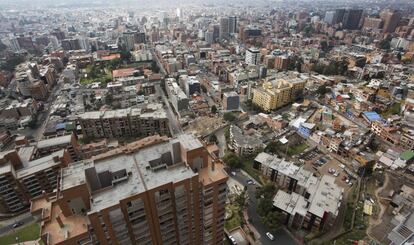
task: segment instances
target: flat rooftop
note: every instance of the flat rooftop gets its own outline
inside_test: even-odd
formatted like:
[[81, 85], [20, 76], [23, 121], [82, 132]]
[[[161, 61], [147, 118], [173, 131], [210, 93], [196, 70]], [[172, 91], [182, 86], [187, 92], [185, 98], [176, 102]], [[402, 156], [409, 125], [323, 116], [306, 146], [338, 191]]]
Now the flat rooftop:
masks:
[[59, 145], [63, 145], [71, 143], [72, 135], [66, 135], [64, 136], [56, 137], [43, 140], [37, 142], [37, 148], [39, 149], [51, 147]]
[[16, 171], [16, 175], [17, 179], [24, 178], [33, 174], [50, 168], [55, 166], [60, 165], [60, 158], [62, 158], [64, 154], [65, 150], [60, 150], [50, 154], [50, 155], [27, 162], [23, 168]]
[[[43, 212], [48, 214], [47, 220], [44, 222], [42, 222], [41, 235], [49, 234], [49, 244], [51, 245], [60, 243], [66, 240], [71, 238], [88, 234], [88, 225], [90, 224], [88, 216], [78, 215], [73, 215], [66, 217], [62, 214], [62, 211], [57, 203], [51, 203], [47, 201], [45, 202], [39, 202], [36, 208], [41, 208], [42, 205], [44, 205]], [[60, 226], [57, 220], [59, 217], [64, 225]]]
[[155, 118], [162, 119], [167, 118], [167, 115], [161, 104], [149, 104], [145, 106], [138, 108], [133, 108], [113, 110], [101, 111], [96, 111], [86, 112], [78, 116], [80, 119], [87, 120], [109, 119], [110, 118], [124, 118], [128, 116], [139, 116], [142, 118]]
[[[70, 165], [62, 171], [61, 190], [68, 189], [88, 182], [85, 172], [93, 168], [101, 183], [105, 182], [110, 183], [105, 187], [101, 186], [92, 192], [91, 208], [90, 213], [96, 212], [115, 205], [119, 203], [119, 201], [169, 183], [176, 183], [186, 179], [192, 178], [198, 175], [187, 165], [181, 160], [181, 147], [189, 150], [196, 149], [203, 146], [200, 141], [193, 136], [183, 135], [175, 139], [157, 136], [148, 137], [130, 144], [125, 147], [116, 149], [92, 158], [91, 160], [81, 161]], [[210, 181], [218, 178], [227, 177], [218, 164], [216, 171], [203, 173], [201, 170], [199, 173], [202, 179], [210, 178]], [[124, 173], [120, 178], [113, 178], [113, 174]], [[204, 175], [212, 175], [209, 177]], [[116, 181], [120, 179], [123, 181]]]
[[341, 203], [343, 193], [344, 189], [335, 184], [335, 179], [333, 176], [323, 175], [318, 184], [319, 185], [313, 185], [308, 188], [308, 192], [311, 193], [310, 199], [312, 200], [308, 211], [319, 217], [323, 217], [325, 212], [329, 212], [335, 215], [339, 214], [338, 213], [339, 207]]

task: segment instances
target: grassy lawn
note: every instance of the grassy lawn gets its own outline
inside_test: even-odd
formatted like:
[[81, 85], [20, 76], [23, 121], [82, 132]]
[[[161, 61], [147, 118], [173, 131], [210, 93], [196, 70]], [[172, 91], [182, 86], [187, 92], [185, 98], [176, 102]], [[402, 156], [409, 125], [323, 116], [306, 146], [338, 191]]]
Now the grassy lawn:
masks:
[[240, 215], [240, 209], [238, 206], [231, 204], [230, 204], [226, 206], [226, 210], [230, 210], [231, 211], [231, 215], [230, 219], [226, 220], [224, 225], [227, 230], [229, 231], [239, 226], [241, 226], [242, 218]]
[[335, 244], [338, 245], [346, 245], [351, 244], [351, 241], [360, 240], [364, 239], [364, 238], [366, 235], [365, 230], [355, 230], [355, 229], [350, 232], [342, 236], [338, 239], [337, 239]]
[[401, 110], [401, 103], [395, 103], [389, 107], [388, 108], [388, 109], [380, 114], [384, 117], [388, 117], [394, 115], [399, 115]]
[[82, 77], [80, 80], [80, 83], [84, 85], [91, 84], [95, 81], [92, 79]]
[[262, 184], [263, 184], [263, 182], [260, 176], [261, 176], [259, 171], [253, 168], [253, 160], [244, 160], [243, 162], [242, 169], [246, 172], [257, 181]]
[[16, 239], [14, 238], [18, 237], [19, 239], [18, 240], [19, 242], [36, 240], [39, 238], [40, 234], [40, 229], [38, 224], [34, 223], [34, 224], [29, 225], [17, 230], [17, 232], [13, 233], [0, 237], [0, 244], [5, 245], [10, 244], [14, 244], [16, 243]]
[[301, 153], [305, 151], [309, 146], [307, 144], [303, 143], [293, 146], [289, 146], [287, 152], [288, 156], [293, 156]]

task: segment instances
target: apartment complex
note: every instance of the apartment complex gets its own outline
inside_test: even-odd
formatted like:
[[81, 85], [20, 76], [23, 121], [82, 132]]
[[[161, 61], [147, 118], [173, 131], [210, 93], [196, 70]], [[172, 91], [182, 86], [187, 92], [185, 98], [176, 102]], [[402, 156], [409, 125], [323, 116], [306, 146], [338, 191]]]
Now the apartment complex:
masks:
[[280, 188], [273, 200], [273, 206], [288, 214], [288, 225], [293, 228], [297, 229], [304, 228], [310, 230], [321, 230], [326, 229], [332, 226], [338, 214], [339, 208], [341, 204], [343, 192], [343, 188], [335, 184], [335, 177], [324, 175], [320, 178], [315, 177], [311, 172], [295, 165], [291, 162], [263, 152], [255, 158], [253, 167], [259, 170], [271, 181], [277, 184]]
[[238, 94], [234, 91], [230, 91], [232, 92], [227, 92], [223, 93], [223, 101], [222, 99], [223, 109], [225, 111], [230, 111], [239, 110], [240, 103], [240, 99]]
[[288, 192], [281, 190], [277, 192], [273, 200], [273, 206], [288, 214], [288, 226], [297, 229], [303, 228], [309, 230], [326, 230], [332, 227], [339, 212], [339, 209], [343, 195], [343, 189], [334, 183], [336, 179], [332, 176], [322, 175], [322, 177], [313, 185], [306, 189], [305, 196], [294, 192]]
[[274, 68], [278, 70], [287, 70], [289, 65], [289, 57], [285, 55], [280, 55], [282, 56], [277, 56], [275, 59], [275, 61]]
[[261, 53], [260, 55], [260, 50], [256, 48], [248, 48], [246, 51], [246, 53], [245, 62], [250, 65], [258, 65], [260, 63]]
[[308, 171], [303, 168], [297, 166], [292, 162], [287, 161], [276, 156], [264, 152], [260, 152], [256, 157], [253, 163], [253, 167], [261, 172], [267, 178], [271, 181], [276, 184], [282, 189], [284, 189], [290, 192], [295, 192], [301, 195], [305, 195], [307, 189], [311, 186], [317, 183], [317, 178], [313, 176], [312, 172]]
[[174, 78], [169, 78], [165, 79], [165, 88], [169, 98], [176, 112], [179, 113], [180, 111], [187, 110], [189, 105], [189, 100], [187, 96], [184, 92], [176, 82]]
[[42, 195], [42, 193], [52, 193], [57, 187], [59, 174], [58, 173], [60, 168], [67, 165], [72, 161], [67, 151], [65, 150], [60, 150], [43, 157], [31, 160], [26, 159], [26, 155], [31, 155], [30, 151], [32, 151], [31, 147], [21, 148], [18, 152], [14, 150], [0, 153], [0, 212], [5, 213], [14, 213], [22, 211], [28, 208], [30, 203], [30, 199]]
[[264, 82], [261, 87], [253, 89], [253, 103], [261, 108], [266, 111], [268, 111], [276, 109], [286, 105], [292, 102], [300, 96], [305, 87], [306, 81], [305, 79], [300, 78], [295, 78], [270, 79]]
[[234, 125], [231, 125], [230, 128], [229, 137], [230, 135], [230, 140], [229, 147], [236, 153], [242, 156], [250, 156], [256, 153], [262, 149], [263, 149], [265, 145], [264, 145], [262, 141], [258, 135], [246, 135], [242, 132], [244, 131], [238, 127]]
[[210, 244], [221, 244], [224, 236], [224, 208], [227, 192], [227, 178], [222, 165], [213, 151], [209, 151], [210, 147], [204, 145], [192, 135], [181, 135], [176, 138], [170, 139], [164, 136], [151, 136], [122, 147], [94, 157], [89, 160], [77, 162], [62, 170], [60, 185], [55, 197], [46, 196], [33, 200], [31, 212], [41, 216], [41, 238], [45, 244]]
[[38, 141], [36, 144], [36, 155], [40, 157], [46, 156], [49, 155], [54, 152], [58, 151], [62, 149], [66, 149], [70, 156], [73, 161], [77, 161], [80, 160], [79, 146], [77, 142], [77, 138], [75, 134], [73, 133], [69, 135], [68, 135], [50, 138]]
[[83, 136], [87, 138], [113, 138], [137, 136], [146, 136], [158, 134], [165, 135], [170, 135], [167, 115], [161, 104], [150, 104], [143, 107], [104, 111], [87, 112], [79, 116], [79, 120], [82, 130]]

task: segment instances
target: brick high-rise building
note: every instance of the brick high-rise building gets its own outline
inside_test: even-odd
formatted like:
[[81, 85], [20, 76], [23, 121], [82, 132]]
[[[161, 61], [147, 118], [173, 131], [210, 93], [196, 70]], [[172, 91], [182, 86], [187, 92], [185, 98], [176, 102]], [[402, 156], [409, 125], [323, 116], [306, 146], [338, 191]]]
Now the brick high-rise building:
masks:
[[389, 10], [385, 10], [387, 11], [382, 12], [380, 16], [384, 23], [383, 28], [383, 32], [386, 33], [393, 33], [398, 25], [401, 18], [401, 13], [397, 11]]
[[221, 40], [224, 39], [228, 39], [229, 37], [229, 18], [221, 18], [220, 21], [220, 28], [219, 37]]
[[146, 136], [158, 134], [165, 135], [169, 135], [168, 119], [165, 111], [160, 104], [152, 104], [139, 108], [132, 108], [107, 111], [99, 111], [87, 112], [79, 116], [79, 120], [82, 130], [83, 137], [92, 138], [113, 138], [133, 136]]
[[289, 65], [289, 57], [288, 57], [285, 55], [280, 55], [282, 56], [277, 56], [275, 59], [275, 66], [274, 68], [278, 70], [287, 70]]
[[362, 17], [363, 11], [362, 9], [346, 9], [344, 15], [343, 14], [342, 24], [344, 29], [354, 30], [359, 29], [359, 25]]
[[383, 20], [379, 18], [367, 17], [364, 20], [363, 29], [370, 30], [376, 30], [381, 29], [383, 24]]
[[33, 152], [35, 148], [30, 146], [21, 148], [17, 151], [13, 150], [0, 153], [0, 166], [1, 170], [0, 175], [0, 211], [3, 213], [14, 213], [29, 209], [30, 199], [40, 196], [43, 193], [52, 193], [58, 185], [59, 179], [58, 173], [61, 167], [67, 166], [72, 160], [69, 154], [66, 150], [60, 150], [40, 158], [33, 158]]
[[45, 244], [150, 244], [222, 244], [224, 233], [224, 219], [228, 177], [216, 156], [216, 150], [203, 144], [192, 135], [181, 135], [171, 140], [166, 137], [152, 136], [97, 156], [89, 160], [75, 163], [62, 170], [62, 178], [56, 196], [38, 198], [32, 201], [32, 213], [42, 215], [41, 238]]

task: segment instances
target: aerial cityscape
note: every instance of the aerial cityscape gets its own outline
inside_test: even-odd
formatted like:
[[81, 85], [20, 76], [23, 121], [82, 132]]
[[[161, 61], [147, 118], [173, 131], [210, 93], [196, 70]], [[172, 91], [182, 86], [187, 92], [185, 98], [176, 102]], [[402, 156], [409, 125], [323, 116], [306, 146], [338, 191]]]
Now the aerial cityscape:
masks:
[[297, 0], [192, 0], [91, 0], [0, 0], [0, 245], [16, 244], [35, 245], [127, 245], [131, 244], [232, 245], [329, 245], [402, 245], [414, 244], [414, 0]]

